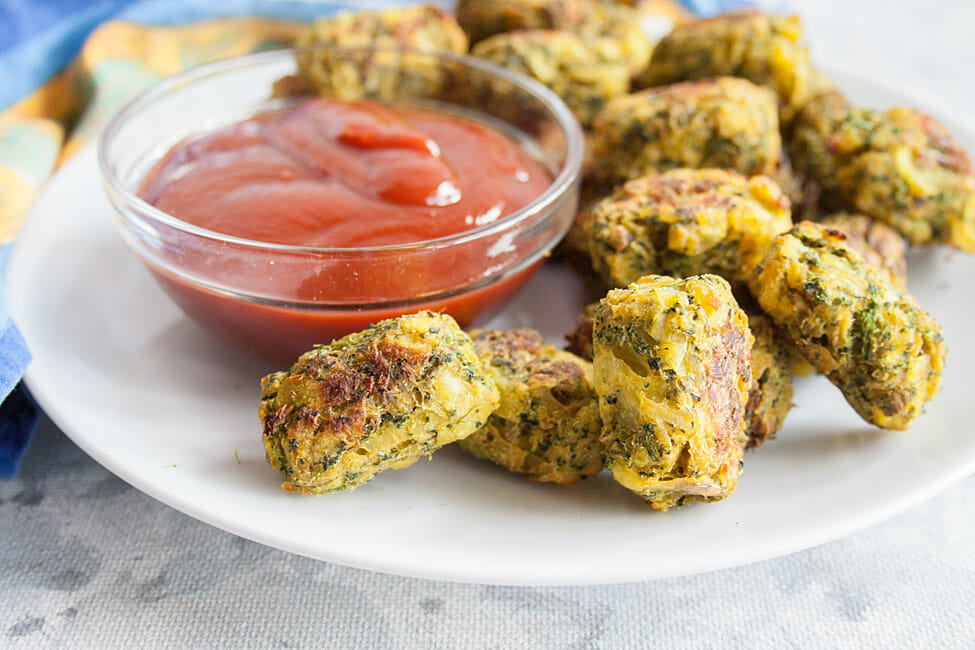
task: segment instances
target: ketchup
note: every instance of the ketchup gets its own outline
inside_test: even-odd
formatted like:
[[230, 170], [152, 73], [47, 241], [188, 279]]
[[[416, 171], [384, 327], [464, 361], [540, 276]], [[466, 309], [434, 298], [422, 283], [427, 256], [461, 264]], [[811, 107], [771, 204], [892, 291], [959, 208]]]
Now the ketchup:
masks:
[[[138, 192], [143, 199], [178, 219], [225, 235], [268, 243], [342, 249], [404, 245], [461, 233], [498, 220], [536, 199], [551, 183], [551, 174], [506, 134], [471, 119], [427, 109], [383, 105], [367, 101], [347, 102], [323, 98], [308, 100], [292, 108], [265, 113], [176, 144], [150, 171]], [[348, 251], [290, 256], [254, 248], [220, 252], [219, 257], [200, 253], [182, 255], [179, 267], [216, 285], [246, 287], [247, 299], [205, 289], [161, 267], [152, 267], [161, 284], [191, 317], [235, 342], [277, 362], [289, 362], [316, 343], [325, 343], [384, 318], [422, 309], [445, 310], [465, 326], [477, 316], [497, 310], [533, 271], [529, 268], [492, 284], [478, 281], [503, 260], [486, 244], [431, 248], [430, 254]], [[266, 302], [293, 303], [285, 307], [259, 303]]]
[[177, 145], [151, 170], [140, 191], [141, 198], [179, 219], [224, 234], [263, 242], [322, 247], [369, 247], [411, 243], [442, 237], [489, 223], [520, 208], [539, 196], [551, 182], [550, 173], [505, 134], [469, 119], [425, 109], [387, 106], [367, 101], [347, 102], [322, 98], [310, 100], [292, 109], [266, 113]]

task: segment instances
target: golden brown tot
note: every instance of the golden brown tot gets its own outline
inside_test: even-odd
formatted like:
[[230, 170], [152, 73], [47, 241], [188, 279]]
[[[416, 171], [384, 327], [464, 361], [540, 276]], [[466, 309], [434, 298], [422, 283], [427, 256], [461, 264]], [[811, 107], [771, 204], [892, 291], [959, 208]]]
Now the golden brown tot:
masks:
[[782, 148], [775, 98], [771, 92], [742, 79], [724, 77], [715, 79], [681, 83], [614, 98], [595, 119], [591, 141], [592, 155], [588, 173], [592, 180], [610, 186], [635, 178], [676, 168], [717, 168], [734, 170], [746, 176], [775, 173], [780, 168]]
[[648, 64], [652, 50], [652, 44], [640, 27], [640, 15], [635, 9], [599, 0], [458, 0], [456, 7], [456, 17], [474, 45], [496, 34], [525, 30], [554, 30], [570, 32], [588, 41], [611, 40], [619, 57], [625, 62], [628, 74], [633, 75], [643, 70]]
[[458, 21], [468, 35], [472, 45], [497, 34], [523, 30], [571, 30], [574, 26], [583, 22], [592, 2], [588, 0], [457, 0], [455, 11]]
[[644, 497], [654, 509], [662, 510], [694, 500], [712, 501], [727, 497], [737, 486], [745, 442], [744, 416], [751, 378], [749, 356], [752, 340], [745, 315], [734, 300], [727, 281], [711, 274], [682, 279], [650, 275], [624, 289], [611, 290], [594, 311], [594, 384], [598, 395], [608, 467], [618, 483]]
[[454, 17], [445, 11], [429, 5], [419, 5], [410, 7], [361, 12], [341, 11], [329, 17], [316, 19], [299, 35], [296, 43], [298, 47], [327, 45], [350, 48], [363, 47], [390, 48], [406, 48], [429, 52], [446, 52], [463, 55], [468, 49], [468, 39]]
[[[467, 54], [468, 38], [453, 16], [435, 7], [424, 5], [412, 7], [360, 12], [341, 11], [332, 16], [315, 20], [297, 36], [295, 57], [300, 78], [318, 94], [346, 99], [369, 97], [391, 100], [404, 93], [423, 98], [436, 95], [442, 80], [437, 63], [428, 57], [393, 51], [399, 49], [457, 54]], [[383, 52], [334, 52], [328, 48], [316, 46], [331, 46], [343, 48], [381, 48]]]
[[267, 461], [285, 475], [284, 488], [308, 494], [319, 494], [361, 486], [383, 470], [404, 468], [446, 444], [463, 439], [482, 426], [499, 402], [497, 389], [482, 367], [470, 340], [451, 317], [426, 311], [385, 321], [303, 354], [290, 369], [263, 378], [260, 410]]
[[485, 330], [471, 332], [475, 348], [487, 375], [493, 379], [500, 392], [500, 405], [483, 426], [470, 436], [459, 442], [461, 448], [479, 458], [490, 460], [513, 472], [524, 474], [536, 481], [572, 485], [582, 478], [599, 473], [604, 468], [599, 438], [601, 426], [596, 395], [591, 383], [592, 373], [591, 363], [544, 343], [541, 334], [529, 328], [505, 331]]
[[845, 203], [855, 210], [894, 227], [913, 244], [941, 242], [968, 252], [975, 252], [975, 177], [967, 154], [944, 127], [925, 114], [910, 108], [894, 108], [882, 113], [864, 110], [853, 111], [839, 126], [830, 140], [829, 149], [837, 159], [836, 182]]
[[610, 99], [629, 92], [629, 72], [614, 41], [606, 39], [587, 41], [570, 32], [549, 30], [534, 30], [502, 33], [480, 42], [472, 49], [472, 54], [534, 78], [550, 88], [563, 99], [582, 124], [587, 127]]
[[594, 269], [612, 286], [622, 287], [649, 273], [682, 277], [712, 272], [730, 280], [745, 280], [752, 266], [758, 263], [774, 238], [792, 226], [788, 200], [773, 181], [763, 176], [746, 178], [734, 172], [715, 169], [675, 169], [656, 176], [648, 176], [628, 181], [591, 210], [585, 224]]
[[801, 40], [802, 26], [798, 16], [784, 17], [766, 14], [756, 10], [744, 10], [724, 14], [679, 25], [656, 45], [649, 68], [638, 83], [643, 86], [655, 86], [719, 76], [733, 76], [745, 78], [757, 84], [771, 88], [778, 97], [782, 107], [783, 120], [787, 122], [813, 96], [831, 84], [816, 72], [811, 64], [808, 50]]
[[[763, 314], [746, 312], [750, 330], [755, 338], [750, 352], [752, 375], [745, 411], [745, 430], [748, 448], [757, 448], [767, 440], [773, 438], [782, 425], [792, 406], [794, 367], [801, 361], [793, 344], [777, 329], [769, 318]], [[585, 306], [574, 330], [566, 336], [568, 344], [566, 349], [584, 359], [592, 360], [593, 351], [593, 314], [598, 303]]]
[[905, 429], [939, 390], [946, 352], [939, 325], [916, 302], [877, 273], [860, 255], [847, 245], [844, 233], [809, 222], [802, 222], [778, 238], [749, 278], [749, 286], [764, 311], [785, 331], [806, 360], [838, 386], [850, 404], [868, 422], [887, 429]]

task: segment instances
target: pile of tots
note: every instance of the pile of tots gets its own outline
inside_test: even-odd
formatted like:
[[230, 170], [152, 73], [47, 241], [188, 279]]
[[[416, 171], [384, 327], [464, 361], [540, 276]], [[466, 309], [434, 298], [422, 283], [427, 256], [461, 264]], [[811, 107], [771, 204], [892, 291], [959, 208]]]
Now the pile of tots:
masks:
[[[429, 6], [336, 16], [310, 25], [302, 44], [377, 45], [472, 54], [533, 77], [560, 94], [587, 132], [587, 158], [579, 217], [559, 249], [561, 259], [606, 288], [605, 297], [584, 309], [566, 351], [547, 344], [534, 329], [462, 331], [449, 316], [424, 311], [384, 322], [303, 354], [291, 369], [264, 377], [260, 409], [267, 460], [285, 476], [284, 488], [311, 494], [354, 488], [388, 468], [402, 468], [454, 441], [465, 451], [535, 480], [570, 485], [608, 468], [617, 483], [643, 497], [656, 511], [693, 501], [721, 500], [736, 489], [746, 451], [774, 437], [791, 407], [793, 374], [803, 366], [825, 375], [866, 422], [888, 429], [906, 429], [939, 389], [946, 351], [938, 323], [906, 292], [906, 245], [942, 244], [975, 252], [975, 180], [968, 157], [944, 127], [919, 111], [900, 107], [881, 112], [851, 105], [831, 81], [813, 68], [798, 19], [747, 10], [679, 24], [656, 44], [639, 27], [644, 3], [601, 0], [459, 0], [454, 16]], [[313, 88], [329, 87], [328, 72], [313, 57], [298, 61], [301, 75]]]

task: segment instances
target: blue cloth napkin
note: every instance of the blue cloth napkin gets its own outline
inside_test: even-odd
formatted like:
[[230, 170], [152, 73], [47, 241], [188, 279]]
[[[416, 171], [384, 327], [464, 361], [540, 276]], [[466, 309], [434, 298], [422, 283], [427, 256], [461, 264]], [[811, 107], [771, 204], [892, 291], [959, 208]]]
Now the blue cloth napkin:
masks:
[[[82, 4], [74, 0], [46, 0], [40, 3], [29, 0], [0, 0], [0, 110], [16, 102], [64, 67], [76, 56], [88, 34], [101, 23], [109, 19], [119, 19], [148, 25], [174, 25], [215, 18], [249, 16], [257, 16], [295, 20], [306, 20], [352, 6], [363, 9], [405, 4], [402, 0], [360, 0], [356, 2], [310, 2], [298, 0], [146, 0], [99, 0]], [[2, 282], [0, 285], [0, 400], [0, 477], [14, 476], [37, 419], [38, 411], [28, 392], [19, 383], [31, 357], [23, 338], [7, 312]], [[682, 0], [684, 5], [697, 14], [710, 15], [756, 3], [739, 0]], [[4, 270], [11, 247], [7, 244], [0, 247], [0, 274]], [[437, 4], [452, 5], [450, 0], [440, 0]]]
[[[31, 356], [22, 336], [7, 312], [4, 284], [0, 282], [0, 397], [3, 401], [0, 407], [0, 477], [9, 477], [14, 475], [32, 432], [37, 419], [37, 409], [25, 391], [19, 385], [20, 379], [30, 360]], [[7, 245], [0, 248], [0, 275], [4, 271], [11, 246]]]

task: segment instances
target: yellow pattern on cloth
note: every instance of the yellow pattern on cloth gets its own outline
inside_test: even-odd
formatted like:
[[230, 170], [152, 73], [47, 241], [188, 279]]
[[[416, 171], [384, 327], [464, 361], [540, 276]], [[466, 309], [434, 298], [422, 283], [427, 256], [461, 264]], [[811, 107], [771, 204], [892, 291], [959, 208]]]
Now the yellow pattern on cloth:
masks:
[[119, 21], [107, 22], [91, 33], [74, 62], [27, 97], [0, 113], [0, 245], [13, 239], [37, 191], [59, 163], [89, 141], [124, 102], [159, 80], [193, 66], [223, 58], [291, 45], [302, 23], [253, 18], [215, 20], [175, 27], [147, 27]]

